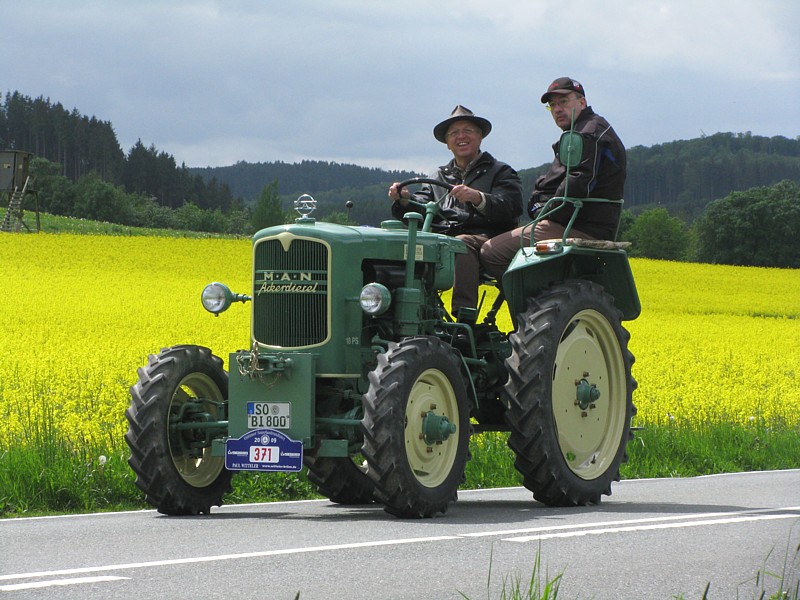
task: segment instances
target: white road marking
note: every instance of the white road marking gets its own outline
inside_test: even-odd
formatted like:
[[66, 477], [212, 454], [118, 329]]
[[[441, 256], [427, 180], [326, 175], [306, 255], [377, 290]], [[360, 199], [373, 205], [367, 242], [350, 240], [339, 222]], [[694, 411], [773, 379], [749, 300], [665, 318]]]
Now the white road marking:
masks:
[[435, 536], [426, 538], [414, 538], [390, 540], [383, 540], [368, 542], [297, 548], [208, 556], [121, 564], [69, 569], [23, 573], [19, 574], [0, 575], [0, 581], [25, 578], [55, 576], [102, 572], [173, 565], [199, 563], [248, 558], [307, 553], [334, 550], [396, 545], [447, 540], [459, 539], [459, 536]]
[[529, 533], [543, 533], [566, 530], [581, 530], [595, 528], [607, 528], [615, 526], [627, 527], [633, 524], [644, 523], [655, 523], [671, 521], [684, 521], [688, 524], [680, 524], [676, 526], [691, 526], [691, 519], [708, 519], [718, 517], [731, 517], [743, 515], [754, 515], [768, 513], [799, 511], [795, 514], [788, 514], [785, 518], [800, 518], [800, 506], [768, 509], [758, 509], [736, 512], [720, 512], [676, 515], [663, 517], [655, 517], [602, 522], [528, 528], [459, 534], [465, 537], [504, 536]]
[[777, 514], [775, 515], [759, 515], [714, 519], [705, 519], [683, 522], [643, 524], [639, 525], [605, 528], [586, 529], [578, 531], [546, 533], [520, 537], [504, 538], [504, 541], [519, 542], [541, 541], [541, 540], [613, 533], [681, 528], [747, 522], [793, 518], [800, 519], [800, 514]]
[[29, 578], [63, 576], [165, 566], [307, 553], [443, 541], [489, 536], [498, 537], [527, 533], [534, 535], [502, 538], [507, 541], [521, 542], [551, 538], [673, 528], [707, 526], [773, 519], [800, 519], [800, 506], [735, 512], [689, 514], [627, 520], [509, 530], [499, 530], [443, 536], [383, 540], [342, 544], [271, 550], [132, 563], [127, 563], [68, 569], [0, 575], [0, 581], [18, 580]]
[[16, 591], [30, 589], [42, 588], [54, 586], [62, 586], [111, 581], [122, 580], [131, 578], [116, 576], [100, 576], [96, 577], [85, 577], [65, 579], [38, 581], [18, 584], [0, 585], [0, 591]]

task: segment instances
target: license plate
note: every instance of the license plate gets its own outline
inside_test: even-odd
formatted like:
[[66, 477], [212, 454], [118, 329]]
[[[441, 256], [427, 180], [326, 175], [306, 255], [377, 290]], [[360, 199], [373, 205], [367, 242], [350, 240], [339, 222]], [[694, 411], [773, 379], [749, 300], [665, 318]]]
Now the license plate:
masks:
[[287, 402], [247, 402], [247, 425], [248, 429], [289, 429], [291, 426], [291, 404]]
[[256, 429], [246, 433], [240, 438], [228, 438], [225, 443], [225, 465], [227, 469], [234, 471], [265, 471], [296, 472], [301, 470], [303, 465], [303, 443], [297, 440], [293, 440], [280, 431], [272, 429]]

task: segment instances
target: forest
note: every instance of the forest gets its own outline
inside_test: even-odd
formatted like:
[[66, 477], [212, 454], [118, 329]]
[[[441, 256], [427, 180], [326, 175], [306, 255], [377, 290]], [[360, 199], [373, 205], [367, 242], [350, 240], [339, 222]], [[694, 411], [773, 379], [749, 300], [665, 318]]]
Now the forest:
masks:
[[[126, 152], [121, 148], [112, 124], [41, 96], [34, 99], [15, 91], [7, 93], [0, 103], [0, 150], [23, 150], [35, 154], [31, 169], [41, 210], [54, 214], [107, 221], [134, 226], [160, 227], [246, 235], [263, 226], [293, 220], [292, 201], [301, 193], [312, 193], [318, 203], [317, 218], [375, 226], [389, 216], [385, 188], [391, 182], [425, 174], [377, 169], [325, 161], [238, 163], [229, 166], [197, 168], [178, 164], [171, 154], [139, 140]], [[744, 133], [722, 132], [694, 139], [673, 141], [649, 147], [637, 146], [628, 149], [628, 171], [621, 236], [632, 230], [642, 214], [649, 226], [673, 233], [658, 252], [648, 249], [648, 257], [703, 261], [698, 227], [710, 224], [707, 213], [712, 203], [730, 199], [730, 195], [760, 189], [760, 197], [771, 197], [790, 213], [778, 215], [784, 225], [795, 222], [795, 190], [800, 182], [800, 138], [767, 137]], [[547, 164], [518, 169], [526, 197]], [[647, 231], [638, 231], [646, 247], [652, 246]], [[792, 255], [779, 261], [784, 266], [796, 266]], [[725, 261], [715, 254], [713, 261]]]

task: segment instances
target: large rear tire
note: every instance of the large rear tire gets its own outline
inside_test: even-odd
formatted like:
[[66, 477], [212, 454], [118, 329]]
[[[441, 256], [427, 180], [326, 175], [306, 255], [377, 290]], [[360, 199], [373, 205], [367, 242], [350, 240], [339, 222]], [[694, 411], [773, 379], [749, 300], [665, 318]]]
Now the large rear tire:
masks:
[[529, 301], [526, 310], [517, 316], [517, 330], [509, 336], [513, 352], [506, 362], [510, 377], [505, 388], [511, 403], [506, 417], [511, 430], [508, 443], [516, 455], [515, 466], [523, 476], [523, 482], [537, 500], [551, 506], [572, 506], [599, 503], [603, 494], [611, 495], [611, 481], [618, 481], [620, 464], [627, 461], [626, 446], [632, 435], [630, 426], [635, 410], [631, 396], [637, 385], [630, 373], [634, 359], [627, 346], [630, 334], [621, 326], [621, 314], [614, 306], [613, 298], [598, 285], [588, 281], [574, 280], [555, 285]]
[[456, 500], [458, 486], [462, 483], [466, 464], [469, 459], [470, 413], [469, 399], [458, 353], [436, 337], [416, 337], [389, 344], [388, 351], [378, 356], [378, 366], [369, 375], [370, 387], [364, 398], [364, 442], [362, 450], [369, 466], [368, 474], [374, 483], [376, 499], [383, 503], [387, 512], [403, 518], [423, 518], [446, 512], [450, 502]]
[[232, 473], [224, 468], [224, 458], [212, 456], [205, 429], [187, 428], [186, 424], [224, 420], [228, 391], [228, 377], [221, 359], [213, 355], [209, 349], [199, 346], [184, 345], [163, 349], [157, 356], [151, 355], [147, 365], [138, 370], [139, 380], [130, 389], [132, 403], [125, 413], [130, 427], [124, 437], [131, 451], [129, 463], [136, 475], [136, 484], [145, 494], [146, 500], [165, 515], [192, 515], [209, 513], [212, 505], [221, 505], [223, 495], [231, 489]]

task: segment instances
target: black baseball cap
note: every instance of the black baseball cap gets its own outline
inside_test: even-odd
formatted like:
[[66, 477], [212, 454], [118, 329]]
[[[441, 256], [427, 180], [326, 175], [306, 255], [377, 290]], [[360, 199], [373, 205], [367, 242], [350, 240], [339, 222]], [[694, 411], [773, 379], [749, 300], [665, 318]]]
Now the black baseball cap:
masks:
[[566, 94], [574, 92], [582, 96], [585, 96], [585, 92], [583, 86], [577, 81], [568, 77], [560, 77], [553, 81], [541, 98], [541, 103], [547, 103], [551, 94]]

